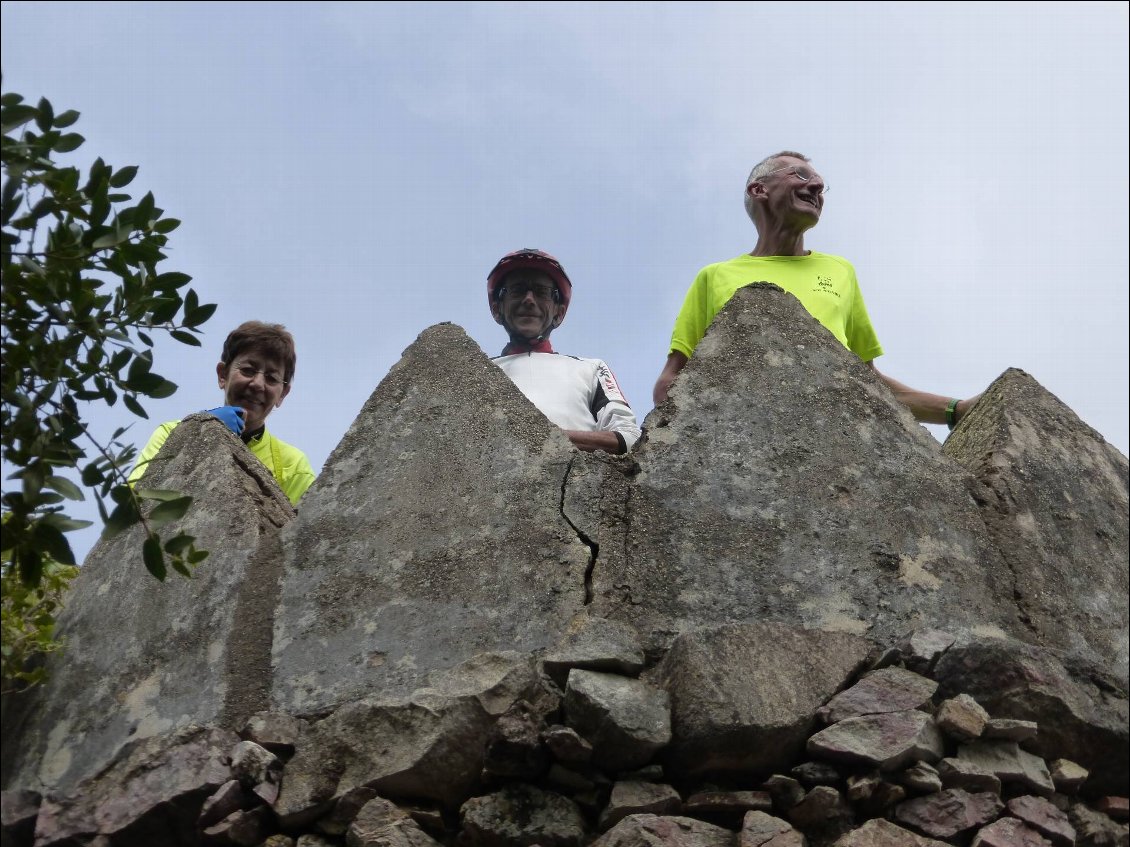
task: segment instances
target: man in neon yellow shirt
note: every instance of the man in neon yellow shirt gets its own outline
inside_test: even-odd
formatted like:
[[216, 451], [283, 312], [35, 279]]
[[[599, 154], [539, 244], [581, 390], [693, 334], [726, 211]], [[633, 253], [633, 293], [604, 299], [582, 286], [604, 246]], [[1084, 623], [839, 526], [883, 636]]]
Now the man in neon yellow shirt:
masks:
[[866, 310], [853, 267], [844, 258], [805, 249], [803, 235], [820, 221], [826, 187], [821, 177], [810, 165], [807, 157], [792, 151], [782, 151], [755, 165], [746, 182], [745, 207], [758, 232], [758, 241], [751, 253], [705, 267], [697, 276], [676, 319], [668, 358], [652, 393], [656, 405], [666, 400], [670, 386], [686, 364], [713, 319], [739, 288], [757, 282], [772, 282], [797, 297], [813, 317], [873, 370], [920, 422], [955, 424], [977, 401], [981, 395], [962, 400], [915, 390], [877, 371], [873, 360], [883, 352]]
[[[315, 475], [305, 455], [300, 450], [270, 434], [265, 427], [265, 420], [289, 393], [296, 366], [296, 353], [293, 336], [281, 325], [249, 320], [233, 330], [224, 342], [221, 359], [216, 368], [219, 387], [224, 391], [225, 405], [208, 411], [232, 430], [270, 471], [289, 500], [295, 505], [315, 479]], [[129, 479], [132, 484], [142, 477], [150, 460], [155, 457], [179, 421], [170, 421], [159, 426], [142, 451]]]

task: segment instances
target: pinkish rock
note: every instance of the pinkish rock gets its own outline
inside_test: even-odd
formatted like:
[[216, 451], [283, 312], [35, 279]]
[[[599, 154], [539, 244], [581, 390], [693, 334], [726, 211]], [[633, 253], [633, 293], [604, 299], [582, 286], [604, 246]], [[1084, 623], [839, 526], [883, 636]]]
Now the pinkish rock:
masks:
[[972, 842], [972, 847], [1052, 847], [1051, 843], [1037, 832], [1018, 819], [1006, 817], [996, 821], [978, 831]]
[[887, 771], [894, 770], [916, 761], [936, 761], [944, 755], [943, 740], [930, 715], [919, 711], [910, 710], [845, 719], [810, 737], [807, 743], [807, 750], [810, 755], [874, 767]]
[[881, 818], [877, 818], [867, 822], [862, 826], [842, 836], [834, 843], [833, 847], [950, 847], [946, 843], [919, 835]]
[[895, 810], [896, 820], [932, 837], [946, 839], [994, 820], [1005, 807], [996, 795], [985, 793], [971, 794], [960, 789], [948, 789], [940, 792], [900, 803]]
[[899, 667], [888, 667], [869, 673], [853, 686], [838, 694], [819, 710], [818, 714], [826, 723], [835, 723], [849, 718], [917, 709], [929, 701], [939, 685], [934, 681]]
[[708, 791], [692, 794], [683, 805], [684, 811], [689, 814], [706, 813], [746, 813], [752, 811], [768, 812], [772, 810], [773, 804], [771, 796], [767, 791]]
[[1046, 799], [1029, 795], [1010, 799], [1007, 804], [1008, 811], [1015, 817], [1021, 820], [1047, 838], [1054, 844], [1070, 847], [1075, 844], [1076, 834], [1066, 814]]
[[738, 840], [738, 847], [806, 847], [807, 843], [804, 835], [792, 827], [788, 822], [760, 811], [749, 811], [744, 818]]
[[1096, 809], [1106, 814], [1113, 819], [1120, 822], [1125, 822], [1130, 819], [1130, 801], [1127, 797], [1108, 796], [1100, 798], [1094, 805]]

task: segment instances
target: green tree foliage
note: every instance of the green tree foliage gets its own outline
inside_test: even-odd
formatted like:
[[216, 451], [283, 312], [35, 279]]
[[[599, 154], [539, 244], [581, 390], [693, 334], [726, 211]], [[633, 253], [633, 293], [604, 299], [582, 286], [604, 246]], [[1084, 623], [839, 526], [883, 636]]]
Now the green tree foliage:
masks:
[[11, 563], [11, 550], [5, 549], [0, 554], [0, 694], [7, 694], [25, 689], [42, 682], [46, 675], [46, 666], [40, 661], [42, 657], [61, 648], [62, 644], [55, 636], [55, 616], [70, 582], [78, 572], [78, 567], [60, 564], [49, 559], [44, 561], [40, 582], [34, 586], [27, 586]]
[[[151, 574], [164, 580], [169, 566], [186, 575], [208, 553], [196, 549], [191, 536], [180, 533], [166, 541], [157, 532], [164, 523], [183, 517], [192, 500], [175, 492], [130, 489], [125, 478], [137, 450], [121, 441], [125, 428], [118, 429], [102, 444], [84, 421], [80, 410], [90, 403], [123, 404], [133, 416], [147, 417], [140, 399], [171, 396], [177, 386], [153, 371], [153, 336], [162, 331], [183, 344], [199, 346], [199, 328], [215, 311], [215, 304], [201, 304], [184, 273], [157, 271], [168, 236], [180, 223], [166, 216], [149, 192], [135, 202], [124, 190], [135, 178], [138, 167], [113, 168], [99, 157], [84, 174], [55, 160], [83, 145], [84, 137], [70, 130], [80, 115], [74, 111], [57, 112], [45, 98], [33, 107], [15, 92], [0, 97], [3, 171], [2, 218], [2, 459], [14, 472], [3, 482], [4, 549], [10, 551], [10, 566], [29, 590], [57, 572], [47, 565], [74, 566], [74, 556], [64, 533], [91, 524], [67, 516], [65, 501], [84, 500], [84, 489], [94, 492], [107, 537], [140, 522], [144, 527], [143, 559]], [[144, 500], [158, 501], [155, 507], [144, 506]]]

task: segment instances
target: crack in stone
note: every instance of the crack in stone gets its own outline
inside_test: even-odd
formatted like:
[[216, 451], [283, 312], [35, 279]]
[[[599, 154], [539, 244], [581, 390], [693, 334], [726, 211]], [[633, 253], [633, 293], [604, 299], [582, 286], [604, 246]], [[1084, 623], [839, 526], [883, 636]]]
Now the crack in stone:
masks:
[[590, 554], [584, 577], [584, 596], [583, 605], [590, 605], [593, 599], [592, 578], [600, 546], [585, 533], [571, 520], [566, 512], [565, 501], [568, 483], [576, 457], [571, 457], [566, 467], [561, 486], [561, 496], [559, 510], [561, 515], [582, 542], [589, 548]]

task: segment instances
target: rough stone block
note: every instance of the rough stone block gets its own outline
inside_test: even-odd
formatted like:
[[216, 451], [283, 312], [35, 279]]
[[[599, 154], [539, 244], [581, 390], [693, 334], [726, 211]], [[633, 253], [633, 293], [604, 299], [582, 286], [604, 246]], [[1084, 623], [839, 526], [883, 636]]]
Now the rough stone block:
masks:
[[943, 740], [930, 715], [917, 711], [905, 711], [846, 719], [810, 737], [806, 747], [810, 755], [892, 771], [916, 761], [937, 762], [945, 752]]
[[745, 624], [704, 629], [682, 634], [650, 677], [671, 694], [674, 736], [667, 758], [672, 767], [688, 774], [750, 773], [763, 777], [789, 767], [803, 750], [805, 741], [814, 726], [814, 711], [854, 676], [870, 652], [870, 643], [849, 633], [808, 630], [777, 624]]
[[668, 693], [638, 680], [590, 671], [574, 670], [569, 673], [565, 696], [564, 707], [568, 723], [593, 744], [593, 763], [612, 770], [623, 770], [645, 766], [671, 739], [670, 703]]
[[299, 517], [284, 535], [285, 572], [275, 632], [273, 708], [302, 716], [371, 694], [406, 697], [431, 672], [450, 667], [476, 654], [496, 650], [533, 651], [553, 644], [584, 605], [591, 551], [562, 514], [562, 489], [576, 453], [562, 432], [545, 418], [459, 327], [442, 323], [423, 332], [382, 380], [324, 466], [316, 489], [304, 499]]
[[659, 844], [665, 847], [734, 847], [735, 835], [730, 830], [690, 818], [674, 816], [659, 816], [648, 814], [640, 814], [627, 817], [591, 844], [590, 847], [654, 847]]
[[593, 576], [593, 611], [635, 624], [650, 651], [692, 627], [755, 621], [775, 621], [812, 628], [847, 631], [890, 644], [911, 629], [942, 625], [1019, 633], [1025, 631], [1013, 607], [1012, 584], [987, 536], [982, 516], [967, 491], [968, 474], [942, 454], [938, 443], [912, 418], [875, 374], [808, 314], [797, 299], [773, 286], [753, 285], [739, 290], [717, 317], [664, 401], [645, 420], [646, 438], [633, 452], [640, 471], [630, 478], [630, 499], [618, 521], [622, 541], [613, 544], [614, 531], [604, 532]]
[[995, 381], [945, 442], [944, 452], [968, 469], [981, 484], [977, 497], [993, 540], [1014, 578], [1018, 601], [1033, 634], [1025, 638], [1053, 647], [1079, 652], [1089, 659], [1108, 664], [1127, 679], [1130, 609], [1127, 551], [1130, 547], [1130, 525], [1128, 521], [1130, 469], [1126, 458], [1027, 373], [1011, 368]]
[[975, 698], [994, 717], [1036, 722], [1040, 733], [1024, 745], [1043, 759], [1071, 758], [1091, 773], [1083, 791], [1126, 796], [1130, 787], [1130, 763], [1125, 752], [1130, 744], [1130, 705], [1125, 684], [1102, 668], [1066, 656], [1060, 652], [1010, 640], [983, 639], [970, 641], [951, 647], [939, 661], [934, 675], [940, 684], [938, 696], [949, 697], [964, 692]]
[[888, 667], [868, 673], [859, 682], [832, 698], [820, 711], [821, 718], [829, 723], [859, 716], [917, 709], [928, 703], [938, 687], [935, 681], [900, 667]]
[[145, 533], [141, 526], [96, 544], [83, 565], [59, 617], [58, 631], [68, 644], [65, 651], [50, 657], [48, 682], [4, 704], [3, 784], [64, 794], [105, 767], [131, 742], [170, 734], [189, 725], [218, 725], [240, 690], [269, 682], [264, 668], [246, 660], [249, 641], [268, 657], [270, 628], [255, 632], [246, 622], [250, 606], [269, 614], [273, 598], [251, 574], [262, 541], [293, 519], [294, 510], [267, 470], [224, 425], [209, 415], [188, 416], [172, 433], [140, 482], [145, 488], [176, 489], [196, 499], [184, 518], [163, 528], [167, 538], [182, 528], [209, 554], [188, 580], [171, 571], [163, 583], [149, 575], [140, 556]]
[[872, 819], [853, 831], [842, 836], [834, 843], [833, 847], [948, 847], [947, 843], [931, 838], [925, 837], [883, 819]]

